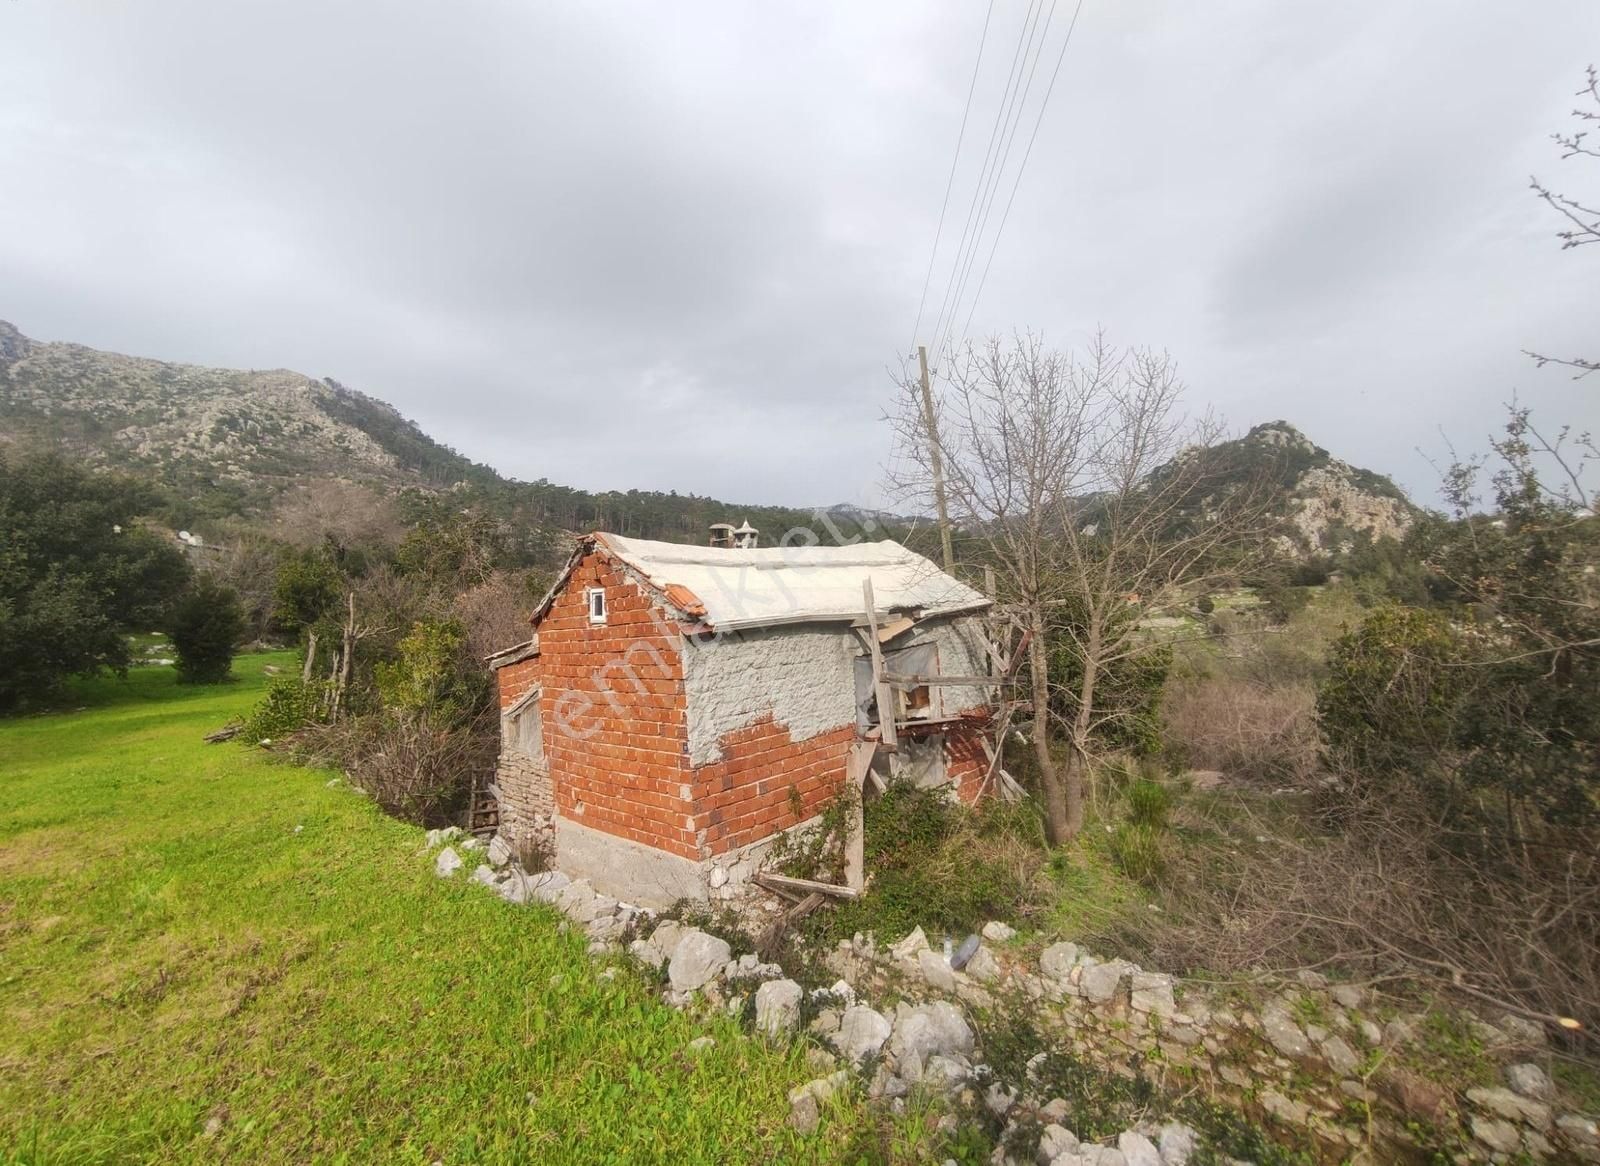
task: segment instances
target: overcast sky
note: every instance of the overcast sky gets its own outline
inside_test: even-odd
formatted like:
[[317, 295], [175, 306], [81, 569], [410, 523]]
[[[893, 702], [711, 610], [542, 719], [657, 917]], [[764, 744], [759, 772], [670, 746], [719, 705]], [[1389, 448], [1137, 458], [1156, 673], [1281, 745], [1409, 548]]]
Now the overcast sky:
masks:
[[[652, 488], [793, 504], [876, 501], [888, 454], [889, 369], [908, 350], [986, 13], [985, 3], [417, 3], [5, 0], [0, 5], [0, 314], [32, 336], [169, 359], [327, 375], [393, 403], [432, 435], [508, 474], [598, 489]], [[1506, 5], [1380, 0], [1341, 3], [1085, 1], [974, 314], [971, 334], [1030, 327], [1065, 348], [1103, 325], [1115, 341], [1170, 349], [1199, 408], [1215, 407], [1235, 429], [1282, 416], [1345, 459], [1379, 470], [1431, 501], [1435, 475], [1416, 450], [1475, 444], [1514, 392], [1545, 416], [1600, 428], [1600, 381], [1533, 369], [1521, 348], [1600, 356], [1600, 253], [1559, 250], [1556, 219], [1527, 190], [1530, 173], [1595, 196], [1600, 165], [1560, 161], [1548, 134], [1566, 128], [1585, 65], [1600, 61], [1600, 3], [1582, 0]], [[928, 341], [1029, 4], [995, 0], [922, 337]], [[1062, 0], [1035, 40], [1041, 59], [959, 320], [959, 334], [1074, 4]]]

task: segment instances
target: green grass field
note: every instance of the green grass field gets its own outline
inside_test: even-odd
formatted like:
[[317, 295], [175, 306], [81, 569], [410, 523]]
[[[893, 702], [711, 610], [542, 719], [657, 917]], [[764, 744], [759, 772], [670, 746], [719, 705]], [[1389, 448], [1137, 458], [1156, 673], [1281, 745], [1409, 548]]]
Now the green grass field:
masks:
[[[0, 1162], [720, 1162], [917, 1160], [937, 1150], [924, 1113], [888, 1126], [858, 1105], [837, 1103], [817, 1135], [802, 1139], [787, 1128], [787, 1089], [813, 1076], [798, 1049], [768, 1047], [725, 1020], [706, 1027], [662, 1005], [631, 970], [603, 980], [579, 933], [561, 934], [553, 912], [508, 906], [478, 886], [436, 880], [417, 829], [387, 818], [325, 773], [279, 764], [240, 744], [203, 745], [201, 735], [250, 708], [263, 687], [263, 666], [293, 662], [274, 654], [240, 658], [238, 684], [182, 689], [166, 667], [80, 685], [76, 711], [0, 722]], [[708, 1030], [718, 1043], [698, 1056], [684, 1046]]]

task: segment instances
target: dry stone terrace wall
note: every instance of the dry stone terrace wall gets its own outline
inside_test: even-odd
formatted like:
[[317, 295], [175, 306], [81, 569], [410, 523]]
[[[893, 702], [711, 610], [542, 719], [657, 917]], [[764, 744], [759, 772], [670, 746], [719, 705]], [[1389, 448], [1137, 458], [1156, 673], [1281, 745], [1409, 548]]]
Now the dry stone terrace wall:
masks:
[[[1303, 972], [1300, 984], [1243, 1002], [1121, 960], [1101, 960], [1071, 943], [1055, 943], [1036, 956], [1008, 943], [1010, 928], [990, 923], [984, 944], [959, 972], [917, 932], [884, 951], [862, 937], [842, 943], [827, 962], [859, 991], [932, 993], [947, 996], [981, 1013], [1020, 1007], [1059, 1049], [1110, 1073], [1142, 1076], [1167, 1093], [1201, 1091], [1312, 1147], [1319, 1161], [1416, 1162], [1446, 1160], [1465, 1163], [1533, 1161], [1600, 1162], [1600, 1129], [1592, 1115], [1557, 1111], [1552, 1083], [1539, 1063], [1546, 1041], [1541, 1027], [1514, 1016], [1470, 1022], [1500, 1083], [1442, 1085], [1399, 1067], [1424, 1037], [1422, 1016], [1381, 1017], [1363, 989]], [[1017, 1082], [1025, 1102], [1030, 1081]]]
[[[1508, 1017], [1493, 1026], [1477, 1021], [1503, 1083], [1454, 1088], [1383, 1071], [1417, 1037], [1418, 1018], [1379, 1016], [1362, 989], [1306, 974], [1297, 986], [1244, 1003], [1120, 960], [1101, 960], [1069, 942], [1029, 950], [1006, 925], [992, 922], [960, 968], [928, 943], [921, 930], [884, 949], [863, 935], [842, 943], [824, 960], [839, 978], [830, 988], [807, 993], [778, 966], [747, 955], [735, 959], [726, 940], [604, 895], [558, 871], [528, 876], [509, 863], [509, 850], [498, 840], [487, 849], [455, 830], [430, 832], [436, 873], [449, 879], [476, 861], [470, 877], [514, 904], [548, 902], [588, 935], [594, 956], [627, 953], [664, 976], [663, 998], [672, 1005], [751, 1010], [755, 1031], [768, 1039], [808, 1031], [830, 1051], [813, 1049], [807, 1058], [822, 1075], [791, 1091], [791, 1124], [807, 1133], [819, 1126], [822, 1105], [839, 1092], [856, 1090], [899, 1112], [915, 1092], [948, 1109], [940, 1125], [951, 1132], [984, 1111], [1005, 1128], [991, 1161], [996, 1166], [1186, 1166], [1212, 1135], [1182, 1122], [1150, 1116], [1095, 1142], [1079, 1141], [1085, 1118], [1066, 1097], [1051, 1096], [1048, 1053], [1059, 1048], [1097, 1071], [1147, 1080], [1169, 1095], [1205, 1096], [1234, 1107], [1328, 1162], [1600, 1162], [1600, 1130], [1591, 1116], [1561, 1110], [1539, 1061], [1544, 1037], [1539, 1027]], [[986, 1023], [1006, 1007], [1023, 1010], [1047, 1041], [1016, 1080], [1000, 1078], [984, 1061]], [[700, 1037], [685, 1051], [692, 1053], [712, 1038]]]

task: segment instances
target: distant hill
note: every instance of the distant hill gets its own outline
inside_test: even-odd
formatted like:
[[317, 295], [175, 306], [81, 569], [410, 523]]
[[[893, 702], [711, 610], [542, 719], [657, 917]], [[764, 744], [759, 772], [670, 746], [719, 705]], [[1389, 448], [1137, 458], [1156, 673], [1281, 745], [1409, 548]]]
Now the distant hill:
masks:
[[75, 344], [37, 342], [0, 320], [0, 446], [8, 442], [50, 445], [95, 465], [153, 478], [174, 498], [172, 522], [203, 527], [205, 518], [260, 515], [286, 488], [324, 478], [376, 486], [384, 491], [452, 492], [463, 508], [478, 506], [522, 531], [607, 529], [638, 537], [698, 542], [714, 520], [751, 521], [774, 541], [793, 526], [811, 523], [811, 512], [779, 507], [732, 504], [701, 496], [645, 491], [589, 493], [549, 482], [516, 482], [432, 439], [389, 404], [326, 378], [319, 380], [294, 371], [218, 369], [105, 352]]
[[100, 351], [75, 344], [35, 342], [0, 320], [0, 435], [12, 440], [45, 442], [71, 452], [92, 464], [152, 474], [179, 490], [219, 493], [243, 508], [266, 501], [287, 483], [317, 477], [334, 477], [395, 487], [498, 481], [498, 475], [434, 441], [389, 405], [329, 380], [317, 380], [289, 370], [232, 370], [173, 363]]
[[[773, 545], [792, 527], [810, 527], [821, 537], [898, 537], [925, 551], [937, 546], [933, 520], [841, 505], [824, 508], [823, 530], [811, 510], [729, 503], [697, 495], [646, 491], [588, 492], [551, 483], [514, 481], [436, 441], [387, 403], [326, 378], [320, 380], [289, 370], [218, 369], [104, 352], [76, 344], [37, 342], [0, 320], [0, 442], [50, 444], [94, 464], [158, 481], [172, 500], [167, 520], [203, 531], [207, 519], [262, 516], [286, 489], [321, 479], [371, 485], [386, 493], [450, 494], [451, 505], [493, 514], [523, 545], [553, 546], [553, 532], [602, 529], [637, 537], [698, 543], [712, 521], [751, 521]], [[1223, 482], [1266, 477], [1274, 486], [1280, 548], [1296, 557], [1339, 549], [1358, 534], [1401, 536], [1418, 512], [1389, 479], [1336, 459], [1285, 421], [1273, 421], [1203, 452]]]

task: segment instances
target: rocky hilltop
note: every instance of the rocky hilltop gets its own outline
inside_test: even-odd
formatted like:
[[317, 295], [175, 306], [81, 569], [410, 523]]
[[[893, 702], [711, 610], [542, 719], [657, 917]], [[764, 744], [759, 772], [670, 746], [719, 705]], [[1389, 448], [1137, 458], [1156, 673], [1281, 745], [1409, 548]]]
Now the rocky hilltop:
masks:
[[1207, 459], [1221, 481], [1240, 484], [1264, 481], [1273, 493], [1272, 509], [1280, 520], [1275, 540], [1282, 551], [1296, 557], [1348, 551], [1359, 537], [1401, 539], [1420, 512], [1389, 478], [1338, 459], [1286, 421], [1278, 420], [1256, 425], [1243, 437], [1213, 446], [1199, 455]]

